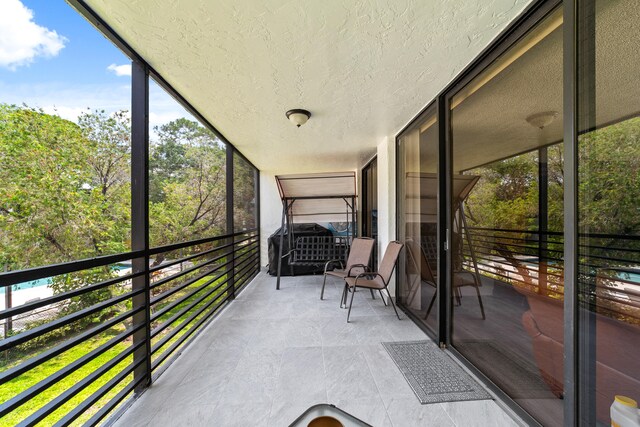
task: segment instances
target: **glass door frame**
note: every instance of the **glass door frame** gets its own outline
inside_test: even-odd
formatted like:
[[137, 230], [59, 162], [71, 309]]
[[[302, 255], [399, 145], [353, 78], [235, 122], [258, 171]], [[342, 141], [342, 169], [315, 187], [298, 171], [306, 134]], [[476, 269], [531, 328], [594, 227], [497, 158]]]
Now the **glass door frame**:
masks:
[[[453, 165], [452, 160], [451, 101], [455, 94], [516, 43], [551, 12], [558, 7], [563, 7], [563, 84], [565, 179], [565, 205], [564, 256], [565, 260], [564, 345], [565, 366], [564, 371], [564, 425], [569, 426], [579, 425], [578, 411], [589, 405], [583, 401], [584, 396], [578, 396], [579, 390], [578, 378], [586, 373], [589, 368], [585, 362], [581, 363], [579, 375], [576, 353], [578, 342], [577, 294], [573, 282], [577, 277], [577, 136], [576, 109], [577, 91], [576, 86], [577, 76], [576, 53], [578, 48], [576, 24], [577, 20], [577, 4], [581, 0], [539, 0], [534, 2], [485, 49], [417, 115], [402, 129], [397, 133], [395, 139], [396, 171], [401, 160], [398, 155], [400, 137], [436, 105], [437, 113], [439, 144], [438, 190], [440, 195], [438, 205], [438, 270], [446, 274], [438, 274], [438, 331], [435, 340], [443, 348], [447, 348], [458, 361], [472, 371], [498, 398], [498, 403], [530, 425], [540, 424], [451, 345], [452, 329], [452, 253], [449, 249], [451, 239], [449, 231], [453, 225], [452, 196]], [[433, 337], [433, 333], [413, 316], [406, 307], [401, 306], [405, 312], [424, 332]], [[399, 208], [399, 178], [396, 174], [396, 214]], [[399, 231], [401, 218], [396, 215], [396, 239]], [[400, 287], [396, 276], [396, 293]], [[585, 0], [590, 4], [594, 0]]]

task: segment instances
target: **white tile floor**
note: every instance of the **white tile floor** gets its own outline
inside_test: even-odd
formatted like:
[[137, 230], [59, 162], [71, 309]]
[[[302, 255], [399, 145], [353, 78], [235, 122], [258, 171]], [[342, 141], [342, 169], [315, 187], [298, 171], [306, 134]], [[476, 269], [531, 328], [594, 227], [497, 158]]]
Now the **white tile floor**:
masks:
[[275, 278], [261, 274], [211, 323], [167, 370], [129, 409], [116, 423], [116, 427], [153, 426], [287, 426], [313, 404], [331, 403], [374, 426], [511, 426], [518, 425], [492, 400], [421, 405], [380, 342], [427, 339], [423, 332], [400, 311], [401, 321], [396, 318], [392, 308], [384, 306], [379, 296], [374, 301], [368, 292], [356, 292], [350, 323], [346, 324], [346, 310], [338, 308], [342, 285], [338, 280], [328, 279], [325, 301], [319, 300], [322, 276], [282, 277], [281, 290], [275, 291]]

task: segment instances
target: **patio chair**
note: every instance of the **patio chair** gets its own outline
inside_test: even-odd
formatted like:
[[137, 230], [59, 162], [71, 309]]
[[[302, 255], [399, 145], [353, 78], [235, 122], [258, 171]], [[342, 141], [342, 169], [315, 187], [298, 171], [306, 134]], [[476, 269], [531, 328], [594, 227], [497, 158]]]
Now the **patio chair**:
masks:
[[[346, 263], [346, 267], [342, 265], [343, 259], [336, 259], [330, 260], [325, 264], [323, 285], [322, 286], [320, 299], [323, 299], [327, 275], [329, 275], [343, 279], [366, 271], [375, 242], [374, 238], [362, 237], [353, 239]], [[341, 269], [328, 270], [330, 266], [339, 262]], [[373, 290], [372, 295], [373, 298]]]
[[[458, 306], [462, 306], [462, 294], [460, 288], [466, 286], [473, 287], [475, 290], [482, 318], [484, 321], [486, 318], [483, 303], [479, 289], [481, 284], [474, 253], [471, 252], [473, 261], [472, 262], [475, 267], [476, 271], [474, 272], [464, 269], [461, 261], [455, 266], [452, 275], [452, 287], [453, 297]], [[434, 286], [436, 290], [431, 300], [425, 315], [424, 319], [427, 319], [433, 307], [435, 301], [437, 297], [437, 276], [430, 266], [437, 261], [437, 251], [434, 240], [436, 236], [423, 236], [424, 246], [420, 248], [419, 252], [422, 257], [422, 264], [428, 267], [427, 277], [431, 279], [425, 280], [428, 284]], [[469, 246], [471, 244], [469, 239]], [[457, 256], [461, 257], [461, 254]]]
[[[407, 276], [409, 283], [409, 293], [407, 306], [411, 306], [423, 282], [435, 288], [437, 287], [435, 275], [427, 258], [423, 250], [420, 245], [410, 238], [406, 238], [405, 242], [407, 258]], [[432, 299], [429, 309], [430, 310], [434, 300]], [[414, 276], [414, 281], [409, 277], [412, 275]]]
[[349, 288], [352, 292], [347, 318], [348, 324], [356, 288], [361, 287], [379, 291], [386, 290], [389, 299], [399, 320], [400, 318], [394, 303], [388, 290], [388, 285], [396, 265], [397, 260], [403, 245], [400, 241], [391, 241], [388, 245], [380, 264], [380, 266], [377, 272], [365, 272], [360, 274], [355, 277], [345, 277], [345, 293]]

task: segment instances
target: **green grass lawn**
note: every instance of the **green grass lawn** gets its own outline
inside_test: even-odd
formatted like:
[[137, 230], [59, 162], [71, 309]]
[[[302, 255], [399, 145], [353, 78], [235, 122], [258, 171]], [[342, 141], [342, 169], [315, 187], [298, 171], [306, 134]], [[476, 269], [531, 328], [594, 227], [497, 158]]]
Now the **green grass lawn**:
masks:
[[[13, 379], [0, 387], [0, 401], [4, 402], [17, 395], [103, 344], [120, 332], [124, 331], [125, 325], [121, 325], [86, 341], [81, 344]], [[49, 388], [8, 414], [0, 420], [0, 426], [16, 425], [30, 415], [131, 346], [131, 338], [129, 337]], [[52, 425], [128, 366], [134, 359], [130, 354], [127, 358], [99, 378], [43, 420], [39, 425]], [[192, 309], [178, 318], [153, 340], [154, 344], [169, 333], [196, 310], [214, 299], [214, 305], [226, 296], [226, 286], [208, 297]], [[134, 379], [130, 374], [97, 403], [75, 420], [74, 425], [80, 425], [86, 421], [123, 388]], [[203, 295], [224, 279], [224, 277], [209, 285], [191, 299], [177, 305], [154, 322], [157, 326], [187, 306], [190, 302]], [[211, 278], [203, 278], [154, 306], [154, 310], [158, 310], [167, 305], [184, 297]], [[205, 310], [159, 349], [154, 357], [159, 355], [174, 342], [191, 329], [197, 321], [207, 314], [209, 310]], [[45, 348], [33, 349], [30, 354], [22, 354], [19, 358], [1, 366], [0, 369], [5, 370], [17, 365], [42, 352]]]

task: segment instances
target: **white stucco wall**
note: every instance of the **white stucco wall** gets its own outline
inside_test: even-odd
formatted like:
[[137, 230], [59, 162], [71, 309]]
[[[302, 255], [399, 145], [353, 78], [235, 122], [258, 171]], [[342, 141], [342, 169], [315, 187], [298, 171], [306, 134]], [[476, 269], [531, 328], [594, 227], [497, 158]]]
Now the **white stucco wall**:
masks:
[[[390, 241], [396, 240], [395, 211], [395, 141], [395, 136], [388, 136], [378, 144], [377, 149], [378, 185], [378, 247], [379, 259], [381, 259], [387, 246]], [[390, 286], [389, 289], [392, 295], [395, 293], [395, 286]], [[395, 279], [392, 279], [391, 283], [395, 283]]]
[[260, 220], [261, 240], [260, 244], [261, 256], [261, 266], [265, 266], [269, 263], [268, 256], [268, 237], [276, 231], [280, 227], [282, 214], [282, 205], [275, 180], [275, 174], [260, 171], [260, 206], [261, 216]]

